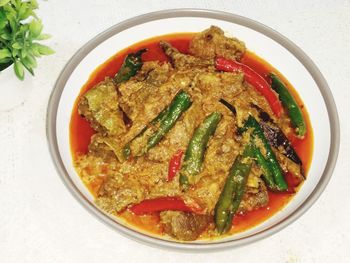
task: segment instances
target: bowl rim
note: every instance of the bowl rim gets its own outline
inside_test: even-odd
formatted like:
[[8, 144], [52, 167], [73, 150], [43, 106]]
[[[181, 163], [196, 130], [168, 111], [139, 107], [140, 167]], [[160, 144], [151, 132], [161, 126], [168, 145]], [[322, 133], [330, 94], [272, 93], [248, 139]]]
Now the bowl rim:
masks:
[[[245, 245], [265, 238], [281, 230], [293, 222], [306, 212], [315, 202], [324, 190], [328, 183], [335, 167], [339, 151], [340, 139], [340, 132], [339, 119], [335, 102], [330, 89], [325, 79], [313, 61], [295, 44], [287, 38], [273, 29], [257, 21], [238, 15], [222, 11], [203, 9], [189, 9], [170, 9], [153, 12], [137, 16], [123, 21], [107, 29], [90, 40], [77, 51], [66, 64], [62, 70], [57, 80], [51, 93], [47, 108], [46, 121], [46, 132], [49, 151], [57, 171], [65, 185], [78, 202], [97, 218], [109, 226], [125, 236], [148, 245], [164, 248], [192, 252], [216, 251], [229, 248]], [[168, 18], [175, 18], [177, 17], [192, 17], [209, 18], [221, 20], [247, 27], [263, 34], [280, 44], [295, 56], [300, 61], [310, 74], [319, 88], [325, 103], [330, 123], [330, 133], [331, 139], [327, 162], [322, 175], [314, 190], [302, 204], [286, 218], [275, 225], [256, 234], [234, 240], [225, 241], [217, 243], [181, 243], [150, 236], [129, 228], [117, 223], [112, 219], [90, 204], [90, 202], [85, 198], [74, 184], [64, 166], [58, 148], [56, 129], [56, 119], [59, 102], [65, 85], [71, 74], [85, 56], [101, 43], [116, 34], [131, 27], [151, 21]]]

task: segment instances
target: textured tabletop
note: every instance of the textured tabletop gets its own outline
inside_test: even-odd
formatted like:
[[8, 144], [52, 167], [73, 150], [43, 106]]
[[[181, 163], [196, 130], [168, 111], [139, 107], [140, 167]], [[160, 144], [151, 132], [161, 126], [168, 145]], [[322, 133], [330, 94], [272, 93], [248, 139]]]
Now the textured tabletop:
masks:
[[[32, 90], [23, 104], [8, 112], [0, 112], [0, 262], [33, 262], [37, 263], [58, 262], [201, 262], [278, 262], [350, 262], [349, 246], [350, 242], [350, 177], [349, 173], [350, 139], [349, 103], [350, 99], [350, 1], [261, 1], [209, 1], [189, 0], [173, 1], [149, 0], [145, 1], [79, 0], [69, 1], [52, 0], [39, 2], [40, 8], [38, 14], [43, 20], [45, 31], [54, 36], [47, 43], [57, 51], [54, 55], [40, 59]], [[76, 201], [63, 184], [55, 169], [48, 151], [45, 129], [46, 109], [50, 93], [60, 72], [71, 56], [87, 41], [102, 31], [115, 24], [136, 15], [164, 9], [188, 7], [221, 10], [245, 16], [263, 23], [285, 35], [305, 51], [317, 65], [327, 80], [336, 101], [341, 124], [341, 146], [337, 165], [329, 185], [315, 204], [299, 220], [273, 236], [247, 246], [215, 253], [189, 254], [158, 249], [138, 243], [120, 235], [92, 216]]]

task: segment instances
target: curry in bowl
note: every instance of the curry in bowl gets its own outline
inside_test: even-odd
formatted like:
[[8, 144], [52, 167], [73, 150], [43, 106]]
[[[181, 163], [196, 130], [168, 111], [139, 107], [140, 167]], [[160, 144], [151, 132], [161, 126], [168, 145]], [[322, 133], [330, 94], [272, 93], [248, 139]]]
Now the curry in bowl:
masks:
[[73, 110], [70, 126], [71, 147], [76, 170], [95, 198], [96, 205], [107, 213], [125, 219], [129, 224], [158, 235], [182, 241], [216, 238], [240, 232], [257, 225], [282, 209], [298, 191], [306, 177], [312, 154], [312, 129], [305, 107], [295, 90], [283, 75], [256, 55], [246, 49], [245, 43], [235, 38], [227, 37], [220, 28], [213, 26], [200, 33], [165, 35], [140, 42], [118, 53], [97, 69], [82, 89]]

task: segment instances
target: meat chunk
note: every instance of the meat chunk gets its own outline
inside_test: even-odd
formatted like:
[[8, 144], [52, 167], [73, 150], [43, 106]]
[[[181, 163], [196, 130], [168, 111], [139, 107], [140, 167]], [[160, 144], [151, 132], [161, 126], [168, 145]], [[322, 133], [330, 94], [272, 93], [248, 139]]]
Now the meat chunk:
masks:
[[210, 28], [206, 30], [195, 36], [191, 42], [189, 51], [195, 56], [208, 59], [213, 58], [220, 56], [224, 57], [228, 59], [236, 60], [240, 60], [246, 49], [245, 44], [241, 41], [235, 38], [230, 38], [225, 36], [223, 30], [215, 26], [211, 26]]
[[78, 108], [79, 114], [85, 117], [89, 121], [92, 128], [101, 133], [105, 135], [115, 135], [120, 134], [126, 130], [125, 124], [124, 124], [122, 112], [120, 111], [118, 106], [117, 93], [113, 82], [111, 78], [107, 78], [98, 84], [90, 90], [85, 93], [82, 97], [79, 103]]
[[[148, 62], [144, 62], [143, 66], [136, 76], [125, 82], [120, 84], [118, 87], [119, 92], [121, 93], [121, 97], [129, 97], [137, 92], [144, 87], [145, 84], [156, 86], [159, 86], [167, 81], [172, 71], [172, 66], [168, 63], [162, 63], [158, 61], [152, 61]], [[141, 85], [136, 85], [139, 83]]]
[[254, 187], [251, 187], [247, 186], [238, 210], [240, 212], [246, 212], [254, 210], [267, 205], [269, 200], [268, 192], [264, 182], [259, 178], [257, 178], [258, 184], [258, 188]]
[[98, 133], [94, 135], [93, 135], [91, 139], [91, 141], [88, 148], [89, 150], [89, 154], [101, 158], [106, 161], [112, 161], [116, 159], [116, 158], [121, 162], [125, 161], [125, 158], [123, 145], [120, 144], [118, 138], [114, 136], [104, 136]]
[[[98, 198], [96, 200], [97, 205], [106, 211], [116, 213], [126, 208], [127, 206], [138, 203], [145, 199], [150, 199], [168, 195], [173, 196], [177, 196], [180, 194], [178, 190], [178, 183], [174, 181], [170, 183], [165, 179], [167, 178], [168, 166], [166, 163], [153, 163], [144, 161], [144, 156], [136, 159], [126, 161], [122, 163], [117, 162], [109, 163], [100, 169], [106, 174], [104, 183], [96, 194]], [[99, 164], [90, 161], [89, 165], [90, 169]]]
[[120, 106], [122, 109], [132, 121], [134, 127], [141, 123], [146, 124], [156, 116], [170, 102], [177, 90], [176, 87], [167, 84], [172, 71], [171, 65], [167, 63], [150, 62], [150, 63], [145, 62], [140, 72], [133, 78], [126, 82], [121, 84], [118, 88], [121, 95], [119, 100]]
[[[150, 61], [152, 62], [144, 62], [144, 64], [141, 70], [141, 73], [137, 76], [139, 80], [143, 80], [150, 85], [159, 86], [167, 82], [173, 71], [172, 65], [168, 63], [158, 62]], [[139, 79], [142, 78], [143, 76], [143, 79]]]
[[105, 139], [108, 137], [101, 136], [103, 135], [96, 133], [98, 134], [93, 135], [91, 139], [91, 141], [88, 148], [91, 155], [101, 158], [106, 161], [108, 161], [114, 159], [116, 157], [113, 151], [113, 148], [108, 145]]
[[187, 241], [193, 240], [197, 239], [200, 235], [207, 227], [210, 222], [211, 218], [209, 215], [199, 215], [195, 214], [176, 211], [165, 211], [160, 214], [161, 222], [163, 224], [165, 232], [171, 236], [177, 239]]
[[197, 74], [194, 82], [195, 86], [201, 90], [201, 94], [205, 97], [205, 100], [211, 101], [210, 104], [215, 104], [220, 105], [220, 103], [212, 103], [217, 102], [220, 98], [224, 98], [229, 101], [233, 101], [235, 97], [241, 93], [244, 89], [243, 83], [244, 77], [242, 73], [230, 73], [224, 72], [220, 73], [216, 72], [205, 72]]
[[102, 185], [98, 194], [98, 197], [95, 201], [98, 206], [105, 211], [111, 213], [115, 213], [120, 211], [126, 208], [126, 206], [139, 202], [145, 198], [145, 191], [142, 186], [140, 182], [134, 178], [129, 178], [128, 176], [116, 173], [115, 175], [109, 177], [107, 181]]
[[170, 44], [164, 41], [161, 41], [160, 44], [161, 47], [165, 53], [170, 59], [175, 69], [187, 69], [196, 67], [199, 68], [206, 68], [214, 65], [214, 61], [213, 60], [200, 58], [190, 55], [184, 54], [180, 52]]

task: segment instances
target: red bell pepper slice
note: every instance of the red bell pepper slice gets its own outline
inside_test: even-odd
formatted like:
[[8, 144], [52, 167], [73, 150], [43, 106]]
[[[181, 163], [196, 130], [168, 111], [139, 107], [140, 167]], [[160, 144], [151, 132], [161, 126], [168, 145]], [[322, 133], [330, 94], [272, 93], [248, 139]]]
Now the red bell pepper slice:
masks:
[[192, 212], [199, 213], [201, 212], [201, 208], [197, 205], [190, 206], [185, 203], [181, 198], [177, 197], [159, 197], [161, 198], [152, 199], [148, 199], [144, 200], [137, 204], [133, 205], [130, 209], [134, 214], [139, 215], [147, 214], [148, 213], [164, 211], [168, 210], [188, 212]]
[[180, 170], [182, 157], [184, 152], [182, 150], [178, 150], [172, 157], [170, 160], [169, 164], [168, 173], [168, 181], [172, 180], [175, 176], [178, 171]]
[[232, 60], [228, 60], [222, 57], [218, 57], [215, 61], [215, 68], [221, 71], [232, 72], [240, 71], [243, 72], [245, 76], [245, 80], [255, 88], [259, 92], [265, 97], [275, 115], [278, 117], [280, 116], [282, 109], [281, 102], [280, 102], [277, 94], [272, 90], [270, 86], [264, 78], [247, 65]]

